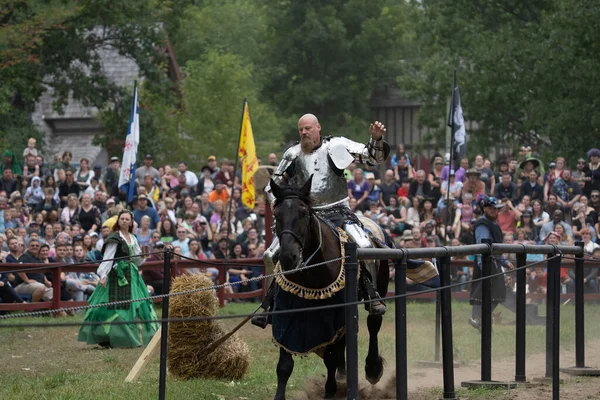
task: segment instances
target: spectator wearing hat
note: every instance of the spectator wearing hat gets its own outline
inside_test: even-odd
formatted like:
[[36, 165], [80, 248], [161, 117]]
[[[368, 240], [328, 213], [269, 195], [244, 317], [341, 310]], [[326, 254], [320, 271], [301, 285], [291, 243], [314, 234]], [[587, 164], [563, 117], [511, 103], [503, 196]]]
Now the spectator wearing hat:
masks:
[[207, 159], [207, 164], [202, 168], [207, 167], [209, 170], [211, 179], [214, 180], [216, 176], [216, 175], [220, 170], [220, 169], [217, 165], [217, 160], [215, 156], [214, 155], [210, 155]]
[[590, 196], [593, 190], [600, 191], [600, 149], [596, 148], [593, 148], [588, 151], [587, 155], [590, 161], [584, 170], [585, 178], [585, 184], [583, 192], [587, 195]]
[[144, 158], [143, 166], [136, 168], [135, 174], [135, 178], [138, 185], [142, 186], [144, 182], [144, 178], [148, 173], [152, 178], [152, 179], [159, 183], [160, 179], [160, 175], [158, 170], [152, 166], [153, 164], [153, 158], [151, 154], [147, 154]]
[[142, 217], [147, 216], [150, 218], [150, 229], [153, 230], [158, 229], [160, 224], [160, 218], [158, 214], [157, 210], [149, 206], [148, 201], [147, 195], [141, 194], [138, 198], [138, 208], [133, 211], [134, 219], [138, 226], [140, 226]]
[[211, 169], [207, 166], [202, 167], [201, 176], [197, 188], [197, 194], [207, 193], [208, 194], [214, 190], [215, 184], [211, 176]]
[[105, 221], [111, 217], [111, 213], [114, 209], [116, 204], [115, 200], [111, 197], [106, 200], [105, 205], [106, 209], [101, 215], [101, 219], [103, 225]]
[[111, 196], [116, 196], [118, 193], [118, 184], [120, 176], [120, 163], [119, 158], [115, 156], [110, 159], [110, 165], [106, 169], [104, 180], [105, 186], [110, 197]]
[[368, 203], [379, 203], [382, 192], [380, 186], [376, 182], [375, 175], [371, 172], [365, 173], [368, 185], [369, 183], [369, 192], [367, 196]]
[[413, 238], [413, 234], [411, 229], [406, 229], [402, 234], [402, 235], [399, 240], [400, 241], [399, 245], [403, 248], [416, 248], [420, 247], [419, 242], [414, 240]]
[[486, 188], [484, 182], [480, 181], [481, 173], [477, 169], [473, 168], [465, 173], [466, 180], [463, 184], [462, 194], [470, 192], [472, 199], [477, 199], [480, 195], [484, 195]]
[[[498, 216], [498, 209], [504, 207], [493, 197], [484, 196], [479, 202], [479, 207], [484, 215], [474, 223], [475, 239], [477, 244], [482, 244], [484, 239], [490, 239], [495, 243], [503, 243], [503, 234], [501, 229], [497, 222]], [[482, 286], [481, 281], [473, 282], [471, 289], [470, 302], [473, 306], [472, 315], [468, 322], [477, 329], [481, 329], [481, 318]], [[498, 304], [503, 303], [506, 299], [506, 289], [504, 276], [500, 275], [491, 279], [492, 311], [496, 308]], [[504, 256], [499, 255], [492, 258], [492, 262], [491, 275], [501, 273], [503, 268], [514, 269], [514, 267]], [[472, 278], [477, 279], [482, 276], [482, 263], [481, 256], [477, 256]]]

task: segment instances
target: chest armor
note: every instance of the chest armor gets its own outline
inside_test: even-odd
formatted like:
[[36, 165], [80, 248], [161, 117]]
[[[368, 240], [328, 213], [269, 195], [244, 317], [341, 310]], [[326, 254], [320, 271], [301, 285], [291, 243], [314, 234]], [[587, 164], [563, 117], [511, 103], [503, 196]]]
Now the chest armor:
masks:
[[337, 169], [330, 160], [326, 143], [310, 154], [300, 153], [295, 160], [294, 175], [300, 185], [304, 183], [313, 175], [311, 190], [311, 194], [315, 201], [314, 206], [317, 208], [329, 205], [345, 199], [348, 195], [348, 186], [342, 170]]

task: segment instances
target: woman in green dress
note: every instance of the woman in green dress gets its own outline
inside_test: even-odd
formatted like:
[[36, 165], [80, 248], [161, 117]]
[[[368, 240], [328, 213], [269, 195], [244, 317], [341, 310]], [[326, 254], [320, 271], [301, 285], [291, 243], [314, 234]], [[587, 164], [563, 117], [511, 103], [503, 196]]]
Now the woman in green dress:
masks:
[[[144, 260], [140, 255], [141, 251], [133, 232], [133, 215], [128, 211], [121, 211], [118, 216], [117, 222], [113, 227], [113, 231], [106, 239], [102, 250], [104, 262], [99, 265], [97, 273], [101, 279], [100, 283], [89, 300], [90, 305], [148, 297], [147, 288], [138, 271], [138, 266], [142, 264]], [[148, 344], [158, 327], [158, 323], [87, 325], [80, 328], [78, 340], [107, 347], [136, 347]], [[88, 309], [84, 322], [103, 321], [109, 322], [116, 321], [153, 320], [157, 319], [151, 300], [144, 300], [120, 305], [108, 306], [102, 306]], [[132, 257], [113, 261], [111, 259], [131, 256]]]

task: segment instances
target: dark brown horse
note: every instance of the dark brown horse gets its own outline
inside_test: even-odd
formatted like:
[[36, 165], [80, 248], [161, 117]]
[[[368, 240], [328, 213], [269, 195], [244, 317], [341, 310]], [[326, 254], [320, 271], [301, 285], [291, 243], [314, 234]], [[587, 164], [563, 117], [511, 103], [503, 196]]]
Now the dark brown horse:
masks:
[[[314, 352], [322, 356], [327, 370], [325, 389], [325, 398], [333, 398], [337, 390], [336, 370], [339, 378], [345, 375], [344, 307], [337, 307], [331, 309], [284, 314], [274, 314], [273, 319], [273, 336], [280, 348], [280, 356], [277, 368], [278, 385], [275, 399], [284, 399], [288, 380], [292, 373], [294, 364], [292, 355], [301, 355]], [[280, 242], [279, 264], [276, 270], [291, 271], [305, 264], [312, 265], [340, 258], [343, 254], [340, 234], [314, 212], [311, 206], [310, 192], [311, 182], [310, 178], [301, 189], [285, 186], [279, 186], [271, 180], [271, 187], [276, 200], [274, 210], [276, 221], [276, 233]], [[344, 278], [342, 262], [338, 260], [305, 270], [279, 277], [275, 297], [274, 311], [288, 310], [332, 304], [344, 303]], [[382, 324], [382, 316], [368, 316], [367, 324], [370, 337], [365, 369], [367, 379], [373, 384], [379, 381], [383, 373], [383, 360], [379, 353], [377, 336]], [[378, 292], [385, 295], [389, 280], [389, 268], [378, 268]]]

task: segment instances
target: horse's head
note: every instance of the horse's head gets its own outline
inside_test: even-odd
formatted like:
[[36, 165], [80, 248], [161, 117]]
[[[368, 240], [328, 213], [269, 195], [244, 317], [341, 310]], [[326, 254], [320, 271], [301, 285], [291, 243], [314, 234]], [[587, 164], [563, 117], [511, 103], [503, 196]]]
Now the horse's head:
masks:
[[276, 233], [280, 243], [280, 255], [279, 257], [282, 268], [284, 271], [296, 269], [303, 261], [302, 256], [303, 248], [307, 242], [307, 238], [312, 214], [310, 193], [312, 180], [312, 175], [301, 188], [293, 186], [278, 186], [272, 179], [270, 185], [275, 198], [274, 215], [276, 222]]

